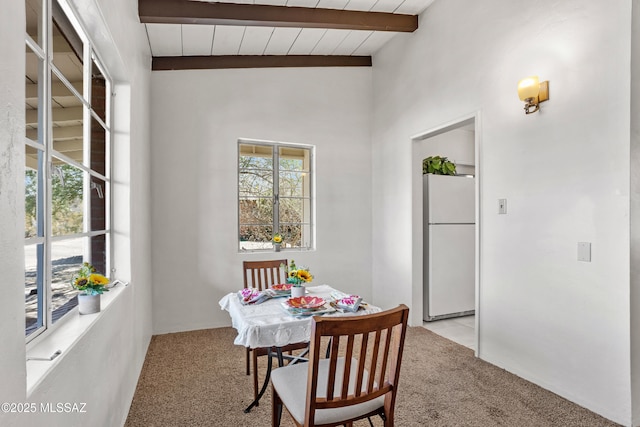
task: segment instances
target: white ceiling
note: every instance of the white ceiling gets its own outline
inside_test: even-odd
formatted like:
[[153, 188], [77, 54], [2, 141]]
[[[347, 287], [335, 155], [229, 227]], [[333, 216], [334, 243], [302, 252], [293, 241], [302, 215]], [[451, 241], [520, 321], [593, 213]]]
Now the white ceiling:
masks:
[[[395, 32], [330, 29], [236, 26], [169, 24], [145, 24], [152, 53], [155, 57], [168, 56], [250, 55], [339, 55], [370, 56], [394, 36]], [[365, 11], [417, 15], [427, 8], [434, 0], [215, 0], [219, 3], [244, 3], [283, 6]]]

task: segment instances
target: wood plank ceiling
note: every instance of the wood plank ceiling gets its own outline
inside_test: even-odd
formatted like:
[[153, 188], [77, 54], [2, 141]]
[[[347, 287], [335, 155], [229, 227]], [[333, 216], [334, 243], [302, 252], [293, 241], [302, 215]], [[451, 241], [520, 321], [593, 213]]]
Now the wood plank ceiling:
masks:
[[146, 28], [153, 59], [152, 70], [322, 66], [371, 66], [371, 55], [398, 33], [414, 31], [418, 26], [418, 14], [425, 10], [433, 0], [181, 0], [139, 0], [139, 18]]

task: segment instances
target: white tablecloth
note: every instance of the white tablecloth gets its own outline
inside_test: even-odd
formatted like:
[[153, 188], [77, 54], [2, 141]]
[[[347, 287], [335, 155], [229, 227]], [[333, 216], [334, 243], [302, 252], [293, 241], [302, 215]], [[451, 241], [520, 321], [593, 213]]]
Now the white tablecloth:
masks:
[[[276, 346], [309, 341], [311, 334], [311, 316], [301, 318], [293, 317], [284, 310], [281, 304], [285, 298], [273, 298], [256, 305], [241, 305], [236, 293], [230, 293], [219, 301], [220, 307], [229, 312], [232, 320], [232, 326], [239, 332], [233, 344], [254, 348]], [[327, 285], [322, 285], [313, 287], [307, 287], [307, 293], [312, 296], [319, 296], [327, 299], [335, 289]], [[368, 304], [365, 310], [361, 309], [354, 313], [342, 313], [338, 312], [324, 315], [327, 316], [348, 316], [369, 314], [380, 312], [380, 308]]]

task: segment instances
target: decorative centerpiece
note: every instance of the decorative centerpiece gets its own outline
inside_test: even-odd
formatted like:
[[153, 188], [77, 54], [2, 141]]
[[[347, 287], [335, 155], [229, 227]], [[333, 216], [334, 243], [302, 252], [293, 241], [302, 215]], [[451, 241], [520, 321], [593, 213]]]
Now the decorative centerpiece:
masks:
[[104, 275], [97, 273], [96, 269], [86, 261], [72, 279], [72, 286], [80, 291], [78, 295], [78, 305], [80, 314], [92, 314], [100, 311], [100, 295], [104, 292], [109, 290], [106, 287], [110, 281]]
[[283, 240], [283, 238], [281, 234], [277, 233], [273, 235], [272, 241], [274, 246], [275, 252], [280, 252], [281, 247]]
[[287, 274], [287, 282], [293, 285], [291, 289], [291, 297], [294, 298], [304, 296], [306, 290], [304, 284], [312, 281], [313, 277], [310, 273], [308, 268], [303, 266], [297, 267], [294, 260], [292, 259], [288, 267], [284, 267]]

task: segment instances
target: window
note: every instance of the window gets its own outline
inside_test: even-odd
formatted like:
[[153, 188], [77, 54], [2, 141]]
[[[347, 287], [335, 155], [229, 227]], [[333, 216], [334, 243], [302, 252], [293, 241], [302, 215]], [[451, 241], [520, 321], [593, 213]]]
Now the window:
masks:
[[244, 251], [273, 249], [272, 238], [275, 233], [281, 234], [284, 240], [282, 245], [283, 249], [313, 249], [313, 200], [313, 161], [314, 147], [299, 145], [240, 140], [238, 144], [238, 202], [239, 224], [239, 250]]
[[90, 262], [100, 271], [109, 275], [110, 263], [110, 101], [111, 83], [88, 39], [64, 0], [25, 0], [26, 15], [25, 94], [25, 243], [25, 333], [28, 342], [48, 329], [77, 304], [76, 292], [71, 286], [71, 278], [84, 261]]

